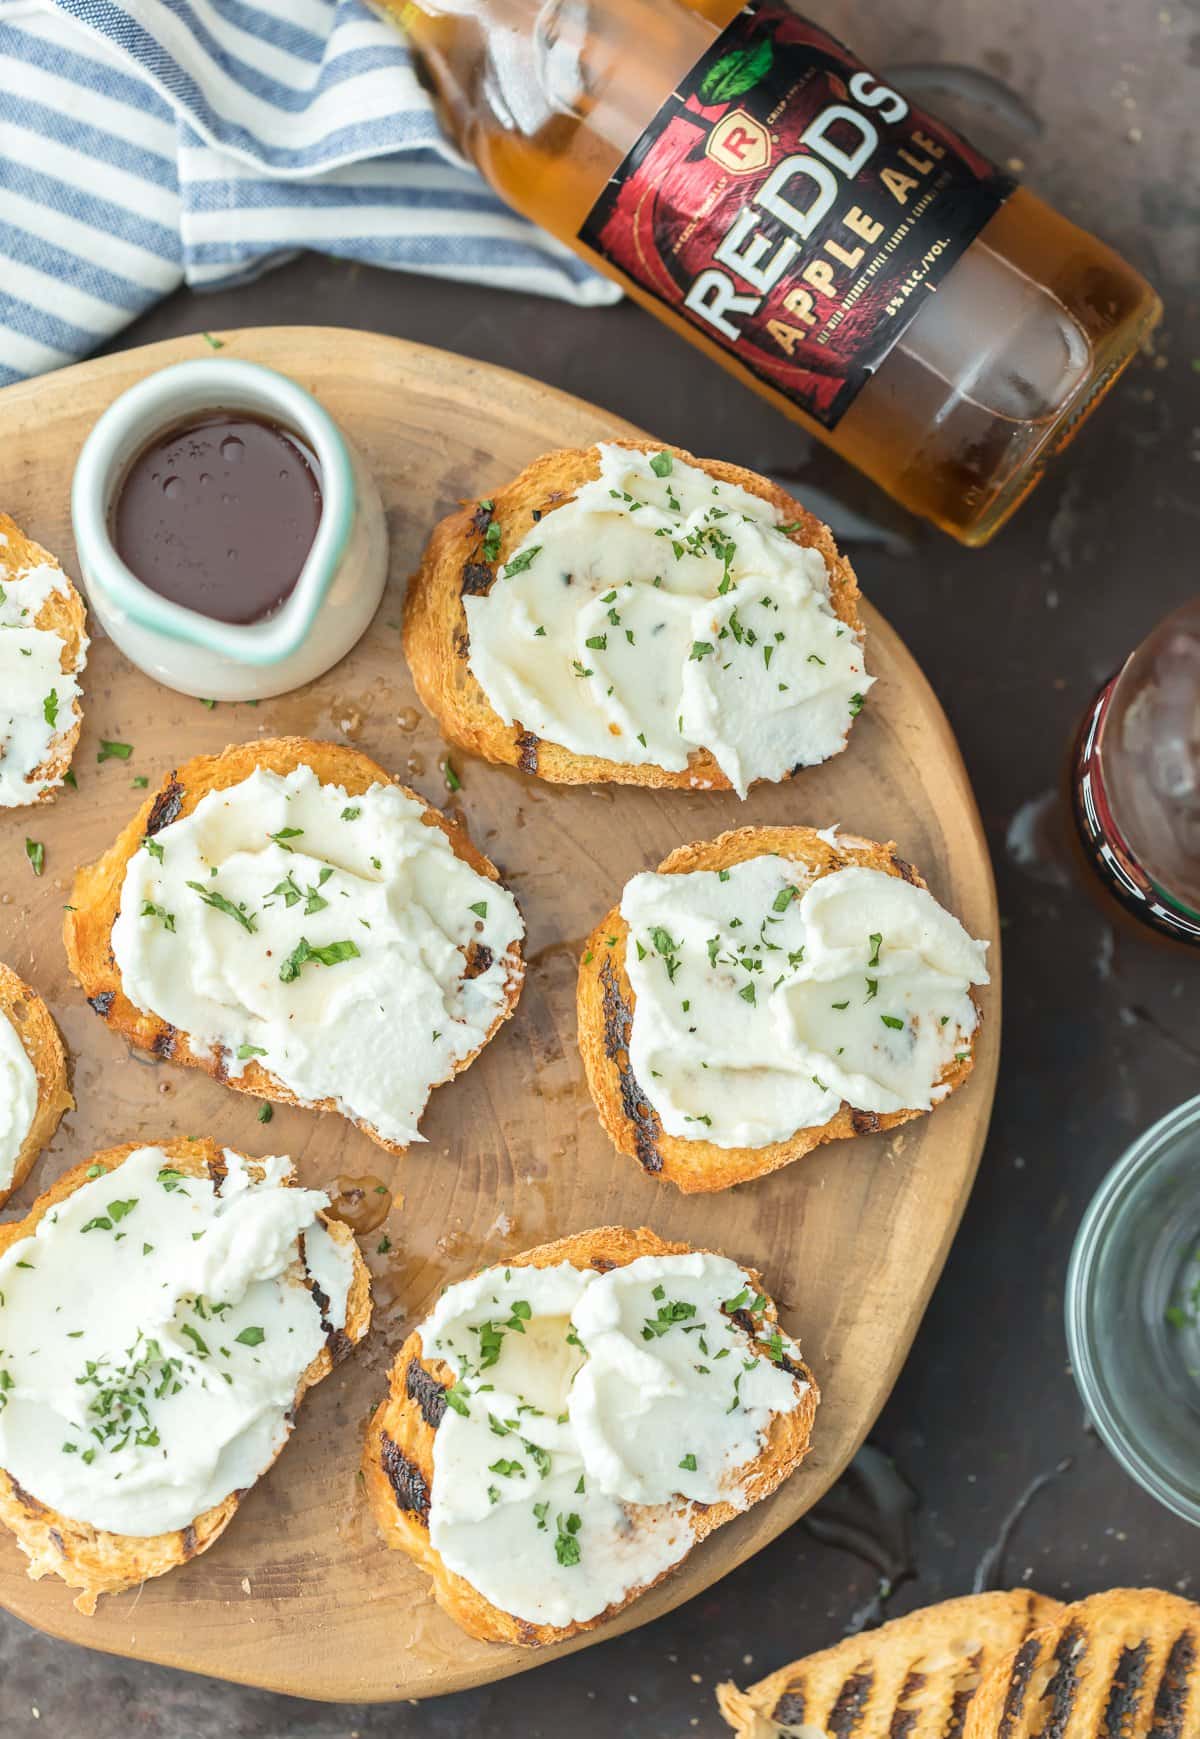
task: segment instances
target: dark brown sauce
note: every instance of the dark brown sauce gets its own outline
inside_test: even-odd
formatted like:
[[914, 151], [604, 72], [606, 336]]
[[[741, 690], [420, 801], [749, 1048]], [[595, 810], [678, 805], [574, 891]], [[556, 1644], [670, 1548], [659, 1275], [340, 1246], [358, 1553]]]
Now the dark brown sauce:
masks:
[[143, 584], [167, 599], [221, 622], [246, 625], [260, 620], [278, 608], [293, 591], [313, 543], [323, 508], [319, 460], [298, 435], [276, 424], [241, 411], [215, 411], [156, 436], [133, 460], [118, 490], [111, 518], [111, 536], [120, 559]]

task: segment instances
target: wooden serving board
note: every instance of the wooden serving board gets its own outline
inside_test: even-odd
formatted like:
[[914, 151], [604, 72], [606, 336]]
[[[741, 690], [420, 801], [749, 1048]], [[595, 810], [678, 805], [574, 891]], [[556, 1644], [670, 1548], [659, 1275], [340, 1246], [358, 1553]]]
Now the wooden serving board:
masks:
[[[955, 740], [930, 688], [896, 635], [868, 606], [868, 667], [880, 677], [843, 757], [741, 803], [733, 795], [555, 787], [454, 754], [462, 791], [448, 793], [436, 727], [417, 707], [398, 632], [402, 590], [431, 525], [461, 498], [489, 493], [544, 449], [639, 432], [603, 411], [506, 371], [393, 339], [334, 329], [283, 328], [222, 333], [222, 355], [255, 359], [288, 372], [317, 394], [363, 449], [382, 486], [393, 546], [390, 587], [368, 637], [321, 682], [277, 701], [210, 708], [157, 687], [97, 636], [86, 673], [84, 732], [75, 762], [79, 788], [42, 807], [0, 812], [0, 955], [44, 994], [70, 1047], [77, 1105], [19, 1197], [18, 1208], [79, 1158], [121, 1141], [203, 1133], [252, 1153], [292, 1154], [305, 1184], [362, 1193], [371, 1223], [362, 1241], [375, 1276], [375, 1324], [367, 1343], [307, 1400], [292, 1442], [216, 1546], [193, 1564], [79, 1616], [58, 1580], [28, 1581], [16, 1543], [0, 1536], [0, 1603], [43, 1631], [102, 1649], [309, 1697], [349, 1701], [423, 1697], [518, 1673], [562, 1650], [526, 1651], [472, 1641], [440, 1612], [415, 1566], [380, 1545], [356, 1478], [362, 1436], [395, 1350], [443, 1285], [528, 1246], [601, 1223], [640, 1224], [759, 1266], [824, 1390], [810, 1459], [777, 1495], [714, 1535], [666, 1582], [573, 1649], [647, 1621], [712, 1583], [800, 1517], [833, 1481], [875, 1420], [903, 1361], [961, 1215], [987, 1130], [999, 1054], [998, 917], [985, 839]], [[156, 784], [181, 758], [278, 732], [349, 741], [467, 820], [473, 840], [499, 864], [527, 919], [529, 974], [517, 1014], [464, 1077], [436, 1091], [422, 1126], [428, 1142], [395, 1161], [340, 1118], [278, 1108], [269, 1129], [256, 1122], [256, 1103], [206, 1078], [134, 1053], [91, 1012], [65, 969], [60, 920], [75, 867], [102, 852], [141, 800], [134, 777]], [[574, 989], [580, 941], [634, 872], [656, 865], [674, 846], [742, 824], [801, 821], [895, 841], [974, 934], [992, 939], [992, 980], [974, 1077], [945, 1107], [892, 1135], [833, 1144], [784, 1170], [720, 1196], [681, 1197], [610, 1148], [586, 1091], [575, 1040]], [[80, 365], [0, 393], [0, 505], [77, 574], [67, 506], [72, 468], [86, 431], [116, 394], [157, 367], [213, 352], [196, 337]], [[96, 762], [100, 738], [132, 743], [131, 759]], [[25, 838], [45, 843], [45, 875], [34, 879]]]

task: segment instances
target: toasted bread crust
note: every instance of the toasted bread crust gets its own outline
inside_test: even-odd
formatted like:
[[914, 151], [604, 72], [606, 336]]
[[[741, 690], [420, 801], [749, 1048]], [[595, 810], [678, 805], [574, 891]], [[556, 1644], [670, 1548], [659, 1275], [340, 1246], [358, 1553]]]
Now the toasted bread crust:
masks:
[[[125, 994], [111, 947], [111, 931], [119, 910], [124, 873], [144, 838], [191, 812], [207, 793], [237, 785], [259, 767], [284, 776], [303, 764], [312, 768], [322, 783], [336, 784], [355, 796], [378, 784], [394, 784], [423, 807], [422, 822], [441, 829], [456, 856], [485, 878], [499, 882], [499, 872], [457, 826], [359, 750], [292, 736], [229, 746], [220, 755], [194, 757], [168, 776], [159, 791], [145, 802], [102, 858], [76, 873], [71, 905], [65, 915], [64, 938], [69, 967], [91, 1005], [112, 1030], [142, 1049], [185, 1066], [200, 1068], [229, 1087], [276, 1103], [306, 1105], [293, 1091], [253, 1059], [239, 1077], [228, 1076], [221, 1053], [205, 1054], [194, 1049], [189, 1036], [154, 1015], [138, 1010]], [[524, 961], [519, 942], [512, 950], [514, 963], [507, 982], [505, 1005], [482, 1042], [486, 1044], [515, 1009], [523, 981]], [[363, 1120], [353, 1120], [374, 1142], [396, 1155], [406, 1149], [387, 1140]], [[483, 1045], [457, 1063], [447, 1079], [467, 1068]], [[337, 1108], [328, 1098], [307, 1108], [336, 1112]]]
[[[631, 1069], [628, 1048], [636, 999], [624, 964], [628, 928], [617, 907], [612, 909], [589, 936], [582, 955], [577, 988], [577, 1022], [580, 1049], [591, 1094], [603, 1125], [619, 1151], [637, 1160], [650, 1176], [673, 1183], [684, 1193], [713, 1192], [768, 1174], [832, 1140], [889, 1130], [926, 1113], [916, 1109], [883, 1114], [857, 1111], [845, 1103], [825, 1125], [798, 1131], [786, 1140], [759, 1148], [724, 1148], [705, 1140], [667, 1135]], [[841, 834], [834, 844], [809, 827], [746, 827], [676, 849], [658, 867], [659, 874], [683, 874], [699, 870], [719, 870], [761, 855], [774, 854], [804, 865], [815, 879], [851, 865], [877, 869], [923, 888], [927, 885], [914, 867], [897, 855], [894, 844], [883, 845]], [[967, 1057], [943, 1070], [941, 1084], [954, 1091], [972, 1072], [977, 1026]]]
[[[651, 764], [632, 765], [593, 756], [582, 756], [525, 730], [519, 722], [510, 727], [497, 715], [468, 665], [469, 639], [463, 597], [488, 592], [501, 566], [537, 521], [572, 498], [581, 486], [599, 474], [598, 449], [558, 449], [541, 456], [494, 496], [490, 510], [480, 501], [469, 502], [437, 525], [406, 592], [403, 644], [419, 698], [437, 720], [445, 738], [495, 764], [514, 766], [557, 783], [610, 782], [668, 788], [728, 790], [731, 783], [707, 750], [693, 751], [687, 768], [675, 773]], [[664, 451], [720, 481], [735, 484], [771, 503], [796, 525], [792, 541], [820, 551], [828, 568], [831, 604], [839, 619], [861, 636], [864, 628], [858, 610], [859, 588], [850, 562], [839, 553], [830, 530], [779, 487], [756, 473], [722, 461], [700, 459], [684, 449], [644, 441], [620, 440], [605, 444], [645, 451]], [[493, 520], [503, 528], [499, 549], [491, 561], [485, 556], [482, 539]]]
[[[79, 591], [64, 573], [58, 560], [48, 551], [28, 537], [10, 516], [0, 511], [0, 584], [7, 576], [29, 567], [50, 566], [62, 573], [66, 588], [65, 593], [51, 592], [32, 623], [39, 630], [58, 633], [64, 645], [59, 664], [64, 674], [79, 674], [87, 644], [85, 607]], [[26, 779], [31, 786], [28, 805], [52, 801], [70, 765], [79, 738], [83, 716], [78, 697], [72, 703], [72, 717], [52, 739], [50, 755]], [[53, 780], [51, 787], [37, 793], [32, 785]]]
[[61, 1037], [46, 1004], [12, 969], [0, 962], [0, 1016], [10, 1022], [37, 1076], [37, 1105], [34, 1119], [19, 1151], [10, 1183], [0, 1188], [0, 1207], [22, 1185], [43, 1149], [53, 1137], [63, 1114], [75, 1106], [68, 1084], [66, 1053]]
[[[448, 1569], [429, 1539], [428, 1515], [434, 1481], [433, 1448], [436, 1429], [445, 1409], [444, 1391], [454, 1383], [453, 1371], [441, 1360], [424, 1358], [419, 1331], [406, 1339], [391, 1368], [389, 1394], [373, 1416], [365, 1442], [362, 1465], [368, 1501], [388, 1547], [405, 1551], [431, 1577], [436, 1601], [469, 1635], [534, 1648], [598, 1627], [664, 1577], [636, 1588], [593, 1620], [561, 1627], [531, 1624], [495, 1607], [464, 1579]], [[646, 1228], [603, 1227], [572, 1235], [504, 1260], [505, 1267], [548, 1267], [563, 1261], [604, 1270], [627, 1265], [641, 1256], [687, 1253], [689, 1245], [665, 1242]], [[810, 1370], [802, 1364], [797, 1373], [810, 1385], [794, 1412], [773, 1417], [765, 1446], [746, 1485], [751, 1504], [771, 1494], [795, 1469], [807, 1453], [820, 1392]], [[739, 1513], [730, 1503], [691, 1507], [696, 1543]], [[768, 1298], [765, 1320], [776, 1322], [776, 1306]], [[749, 1270], [760, 1291], [761, 1277]]]
[[[227, 1527], [245, 1493], [238, 1490], [196, 1518], [184, 1529], [146, 1537], [109, 1532], [69, 1518], [25, 1492], [7, 1472], [0, 1468], [0, 1522], [10, 1530], [29, 1559], [27, 1573], [33, 1581], [53, 1573], [79, 1592], [74, 1605], [85, 1615], [93, 1614], [98, 1596], [122, 1591], [185, 1563], [206, 1550]], [[218, 1178], [225, 1173], [223, 1148], [209, 1139], [129, 1143], [98, 1153], [70, 1169], [39, 1197], [23, 1220], [0, 1225], [0, 1254], [35, 1230], [40, 1218], [89, 1180], [88, 1169], [97, 1164], [114, 1171], [133, 1153], [149, 1145], [159, 1145], [174, 1167], [188, 1175]], [[353, 1252], [354, 1272], [347, 1304], [346, 1328], [325, 1345], [301, 1375], [292, 1407], [298, 1408], [304, 1396], [367, 1331], [371, 1313], [369, 1274], [349, 1227], [321, 1215], [332, 1238]], [[256, 1172], [258, 1162], [247, 1161]]]
[[1176, 1595], [1152, 1589], [1114, 1589], [1062, 1608], [1046, 1626], [1015, 1647], [988, 1673], [968, 1713], [964, 1739], [1031, 1739], [1032, 1735], [1053, 1734], [1056, 1739], [1124, 1739], [1195, 1739], [1200, 1733], [1200, 1606]]
[[718, 1685], [716, 1693], [721, 1713], [740, 1739], [777, 1739], [781, 1733], [843, 1731], [836, 1724], [837, 1711], [853, 1709], [852, 1739], [894, 1739], [898, 1735], [961, 1739], [963, 1722], [982, 1679], [1039, 1626], [1051, 1623], [1062, 1610], [1058, 1602], [1026, 1589], [967, 1596], [914, 1612], [787, 1665], [743, 1692], [730, 1682]]

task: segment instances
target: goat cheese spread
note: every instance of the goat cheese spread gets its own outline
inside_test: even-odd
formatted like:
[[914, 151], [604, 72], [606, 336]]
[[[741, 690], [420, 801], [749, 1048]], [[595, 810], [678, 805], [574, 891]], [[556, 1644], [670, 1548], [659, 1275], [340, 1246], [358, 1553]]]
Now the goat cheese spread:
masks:
[[796, 766], [817, 764], [838, 752], [873, 680], [864, 673], [862, 641], [833, 613], [826, 562], [819, 551], [793, 543], [775, 506], [670, 455], [600, 444], [600, 475], [538, 521], [507, 559], [487, 594], [464, 598], [470, 640], [469, 667], [501, 718], [577, 754], [683, 772], [692, 750], [707, 749], [741, 797], [755, 780], [779, 780]]
[[30, 777], [53, 757], [55, 740], [73, 727], [80, 687], [76, 677], [85, 665], [88, 640], [84, 639], [73, 671], [62, 670], [65, 642], [57, 632], [36, 627], [36, 619], [51, 594], [67, 592], [67, 582], [60, 570], [48, 564], [12, 571], [4, 560], [5, 535], [0, 533], [0, 808], [27, 805], [63, 781], [63, 775]]
[[763, 1147], [830, 1120], [843, 1102], [865, 1111], [927, 1110], [945, 1094], [941, 1074], [970, 1047], [978, 1016], [969, 986], [987, 983], [986, 948], [926, 891], [877, 869], [853, 865], [816, 878], [803, 865], [776, 855], [763, 855], [715, 872], [637, 875], [625, 886], [620, 910], [629, 930], [624, 962], [635, 999], [629, 1054], [633, 1074], [670, 1135], [725, 1147]]
[[135, 1005], [185, 1032], [194, 1051], [220, 1054], [226, 1076], [238, 1078], [254, 1059], [307, 1104], [326, 1099], [397, 1146], [422, 1140], [416, 1126], [432, 1088], [482, 1045], [506, 1005], [506, 984], [521, 969], [516, 949], [524, 929], [512, 895], [456, 857], [442, 829], [423, 820], [424, 807], [396, 787], [380, 784], [353, 798], [303, 765], [285, 776], [259, 768], [237, 786], [208, 793], [192, 811], [145, 840], [127, 867], [111, 942], [125, 993]]
[[[233, 1492], [250, 1486], [270, 1466], [289, 1435], [297, 1384], [333, 1328], [344, 1328], [353, 1257], [315, 1216], [329, 1201], [323, 1193], [284, 1186], [292, 1168], [286, 1159], [265, 1159], [258, 1180], [238, 1155], [226, 1152], [227, 1173], [220, 1183], [182, 1173], [159, 1147], [146, 1147], [89, 1181], [42, 1216], [33, 1234], [12, 1244], [0, 1258], [3, 1333], [0, 1354], [0, 1465], [27, 1492], [76, 1521], [128, 1535], [150, 1536], [184, 1527]], [[322, 1311], [309, 1282], [311, 1274], [330, 1298]]]
[[17, 1159], [34, 1121], [38, 1103], [38, 1083], [36, 1071], [14, 1027], [4, 1015], [0, 1013], [0, 1189], [6, 1189], [12, 1182]]
[[809, 1385], [790, 1369], [797, 1347], [764, 1315], [765, 1301], [736, 1262], [708, 1252], [643, 1257], [603, 1274], [573, 1266], [496, 1268], [449, 1288], [419, 1332], [425, 1357], [443, 1359], [457, 1376], [434, 1440], [430, 1540], [445, 1562], [497, 1607], [529, 1622], [557, 1627], [588, 1620], [655, 1580], [684, 1556], [696, 1539], [688, 1503], [749, 1505], [745, 1479], [774, 1416], [792, 1411]]

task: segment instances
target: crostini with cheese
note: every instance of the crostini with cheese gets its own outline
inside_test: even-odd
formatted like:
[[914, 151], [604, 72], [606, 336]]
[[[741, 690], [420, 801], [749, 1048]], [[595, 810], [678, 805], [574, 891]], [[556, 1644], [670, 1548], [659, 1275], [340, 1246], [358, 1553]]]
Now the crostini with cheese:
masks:
[[211, 1546], [232, 1519], [243, 1496], [281, 1453], [303, 1397], [367, 1331], [370, 1315], [369, 1275], [351, 1232], [325, 1214], [327, 1195], [296, 1187], [289, 1160], [252, 1160], [207, 1140], [177, 1140], [158, 1145], [131, 1144], [96, 1154], [63, 1175], [22, 1220], [0, 1226], [0, 1289], [5, 1303], [0, 1361], [0, 1523], [14, 1534], [35, 1580], [52, 1573], [78, 1591], [76, 1606], [87, 1615], [101, 1594], [118, 1592], [188, 1562]]
[[42, 998], [9, 967], [0, 962], [0, 1206], [23, 1184], [40, 1154], [53, 1137], [63, 1114], [75, 1106], [68, 1084], [66, 1052], [56, 1025]]
[[51, 799], [67, 776], [82, 724], [80, 676], [85, 666], [89, 644], [83, 600], [53, 555], [29, 538], [8, 514], [0, 512], [0, 808], [20, 807]]
[[230, 1086], [269, 1100], [340, 1111], [386, 1149], [399, 1153], [421, 1138], [417, 1124], [433, 1087], [465, 1069], [514, 1009], [523, 979], [522, 922], [513, 897], [465, 833], [357, 750], [295, 737], [241, 744], [182, 764], [141, 808], [104, 857], [78, 873], [64, 928], [69, 965], [91, 1005], [113, 1031], [161, 1057], [203, 1069]]
[[708, 1534], [778, 1488], [807, 1454], [819, 1396], [815, 1381], [755, 1273], [722, 1256], [664, 1242], [649, 1231], [606, 1226], [539, 1247], [449, 1287], [395, 1358], [387, 1397], [369, 1427], [363, 1462], [367, 1496], [387, 1544], [406, 1552], [431, 1576], [438, 1602], [470, 1635], [535, 1647], [596, 1627], [663, 1578]]
[[403, 642], [419, 696], [450, 740], [491, 761], [564, 783], [607, 781], [678, 788], [746, 791], [759, 780], [777, 781], [840, 752], [873, 680], [866, 673], [857, 581], [826, 527], [771, 481], [742, 468], [642, 442], [616, 441], [545, 454], [491, 499], [469, 503], [437, 526], [406, 595]]
[[577, 983], [578, 1035], [588, 1083], [603, 1125], [619, 1149], [685, 1192], [714, 1191], [763, 1175], [834, 1139], [893, 1128], [943, 1102], [970, 1074], [981, 1015], [974, 988], [987, 984], [986, 948], [934, 899], [915, 869], [894, 848], [835, 832], [796, 826], [741, 829], [673, 852], [656, 870], [635, 876], [586, 943]]

